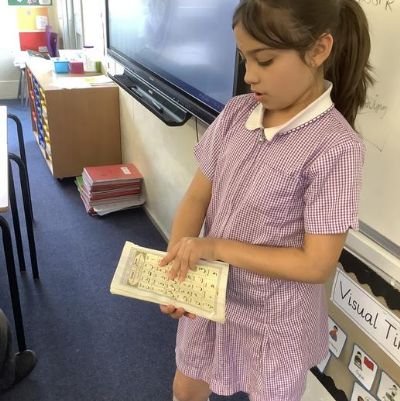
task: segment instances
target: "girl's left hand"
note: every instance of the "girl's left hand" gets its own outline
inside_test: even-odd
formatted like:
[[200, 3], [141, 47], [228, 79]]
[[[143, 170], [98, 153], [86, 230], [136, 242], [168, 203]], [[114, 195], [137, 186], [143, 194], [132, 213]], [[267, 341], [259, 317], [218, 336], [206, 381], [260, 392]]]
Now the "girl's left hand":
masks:
[[181, 283], [186, 277], [187, 273], [190, 268], [194, 269], [199, 260], [200, 259], [215, 260], [215, 243], [216, 239], [207, 237], [205, 238], [185, 237], [180, 240], [171, 248], [160, 262], [160, 266], [164, 266], [172, 261], [172, 267], [167, 276], [168, 278], [172, 280], [176, 278], [176, 276]]

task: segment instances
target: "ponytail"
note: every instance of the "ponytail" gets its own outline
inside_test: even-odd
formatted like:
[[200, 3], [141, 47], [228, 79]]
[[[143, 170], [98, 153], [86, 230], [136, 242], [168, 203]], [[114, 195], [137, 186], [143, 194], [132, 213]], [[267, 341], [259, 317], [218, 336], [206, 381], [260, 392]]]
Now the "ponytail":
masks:
[[371, 46], [367, 19], [360, 5], [354, 0], [341, 0], [341, 7], [339, 15], [339, 22], [334, 37], [334, 44], [332, 53], [325, 66], [325, 78], [333, 82], [332, 98], [336, 107], [344, 116], [353, 128], [359, 108], [363, 107], [366, 101], [367, 91], [368, 86], [373, 84], [372, 69], [369, 59], [370, 50]]

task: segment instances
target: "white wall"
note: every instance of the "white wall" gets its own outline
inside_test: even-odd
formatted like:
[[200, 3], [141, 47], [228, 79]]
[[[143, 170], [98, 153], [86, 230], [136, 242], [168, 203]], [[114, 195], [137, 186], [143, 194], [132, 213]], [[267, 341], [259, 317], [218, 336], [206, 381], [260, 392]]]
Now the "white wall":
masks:
[[[196, 127], [195, 120], [191, 119], [182, 127], [169, 127], [123, 90], [120, 88], [120, 108], [122, 157], [124, 162], [133, 162], [144, 175], [147, 200], [145, 207], [148, 213], [164, 237], [168, 239], [173, 216], [176, 208], [190, 182], [197, 167], [193, 154], [193, 149], [198, 137], [205, 131], [206, 127], [203, 123], [199, 122]], [[84, 0], [82, 4], [85, 43], [94, 45], [100, 54], [106, 36], [105, 27], [105, 3], [97, 0]], [[104, 64], [111, 74], [122, 73], [124, 69], [112, 59], [107, 58]]]
[[0, 99], [16, 98], [19, 78], [19, 72], [13, 65], [15, 51], [19, 49], [19, 41], [16, 16], [16, 7], [8, 6], [7, 1], [0, 1]]
[[[176, 208], [190, 182], [197, 166], [193, 153], [193, 148], [197, 140], [196, 128], [194, 119], [189, 120], [186, 124], [180, 127], [169, 127], [160, 120], [123, 90], [120, 88], [120, 109], [123, 162], [134, 162], [145, 177], [145, 185], [147, 198], [146, 209], [164, 237], [168, 237], [173, 216]], [[199, 135], [204, 132], [205, 126], [199, 123], [198, 127]]]
[[105, 3], [101, 1], [97, 0], [82, 0], [83, 27], [84, 35], [84, 44], [90, 46], [94, 46], [96, 50], [97, 54], [104, 54], [105, 48], [106, 37], [105, 24]]
[[[197, 167], [193, 154], [193, 149], [198, 137], [205, 131], [206, 126], [198, 121], [197, 128], [194, 118], [181, 127], [169, 127], [156, 117], [128, 94], [120, 88], [120, 107], [122, 155], [124, 162], [132, 162], [137, 166], [144, 176], [147, 201], [145, 206], [148, 213], [164, 237], [168, 239], [173, 216], [176, 208], [190, 182]], [[104, 46], [103, 40], [106, 36], [105, 27], [105, 3], [97, 0], [86, 0], [82, 2], [83, 8], [83, 22], [85, 43], [94, 45], [98, 51]], [[122, 73], [123, 69], [113, 59], [107, 59], [104, 63], [111, 74]]]

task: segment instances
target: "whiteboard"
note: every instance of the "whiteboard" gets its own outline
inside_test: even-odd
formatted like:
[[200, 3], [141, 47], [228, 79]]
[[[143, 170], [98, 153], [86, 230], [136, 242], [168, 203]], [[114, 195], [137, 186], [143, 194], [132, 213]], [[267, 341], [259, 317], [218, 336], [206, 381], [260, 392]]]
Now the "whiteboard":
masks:
[[378, 236], [383, 236], [396, 246], [400, 248], [400, 39], [400, 0], [357, 0], [363, 8], [367, 16], [369, 22], [372, 45], [371, 62], [374, 68], [376, 83], [369, 91], [366, 105], [359, 113], [356, 122], [356, 129], [362, 135], [367, 149], [363, 175], [363, 186], [360, 202], [360, 211], [361, 231], [369, 231]]

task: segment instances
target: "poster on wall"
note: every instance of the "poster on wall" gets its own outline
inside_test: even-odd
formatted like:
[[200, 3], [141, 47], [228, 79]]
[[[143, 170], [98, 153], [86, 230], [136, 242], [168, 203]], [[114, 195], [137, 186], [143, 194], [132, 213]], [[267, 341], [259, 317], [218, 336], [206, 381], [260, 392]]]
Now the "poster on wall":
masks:
[[48, 22], [48, 7], [44, 7], [26, 8], [22, 7], [17, 9], [17, 20], [18, 28], [19, 32], [23, 32], [39, 30], [44, 30]]
[[399, 384], [394, 382], [385, 372], [382, 372], [377, 395], [380, 401], [400, 401], [400, 388]]
[[8, 5], [15, 6], [47, 6], [52, 5], [52, 0], [8, 0]]

